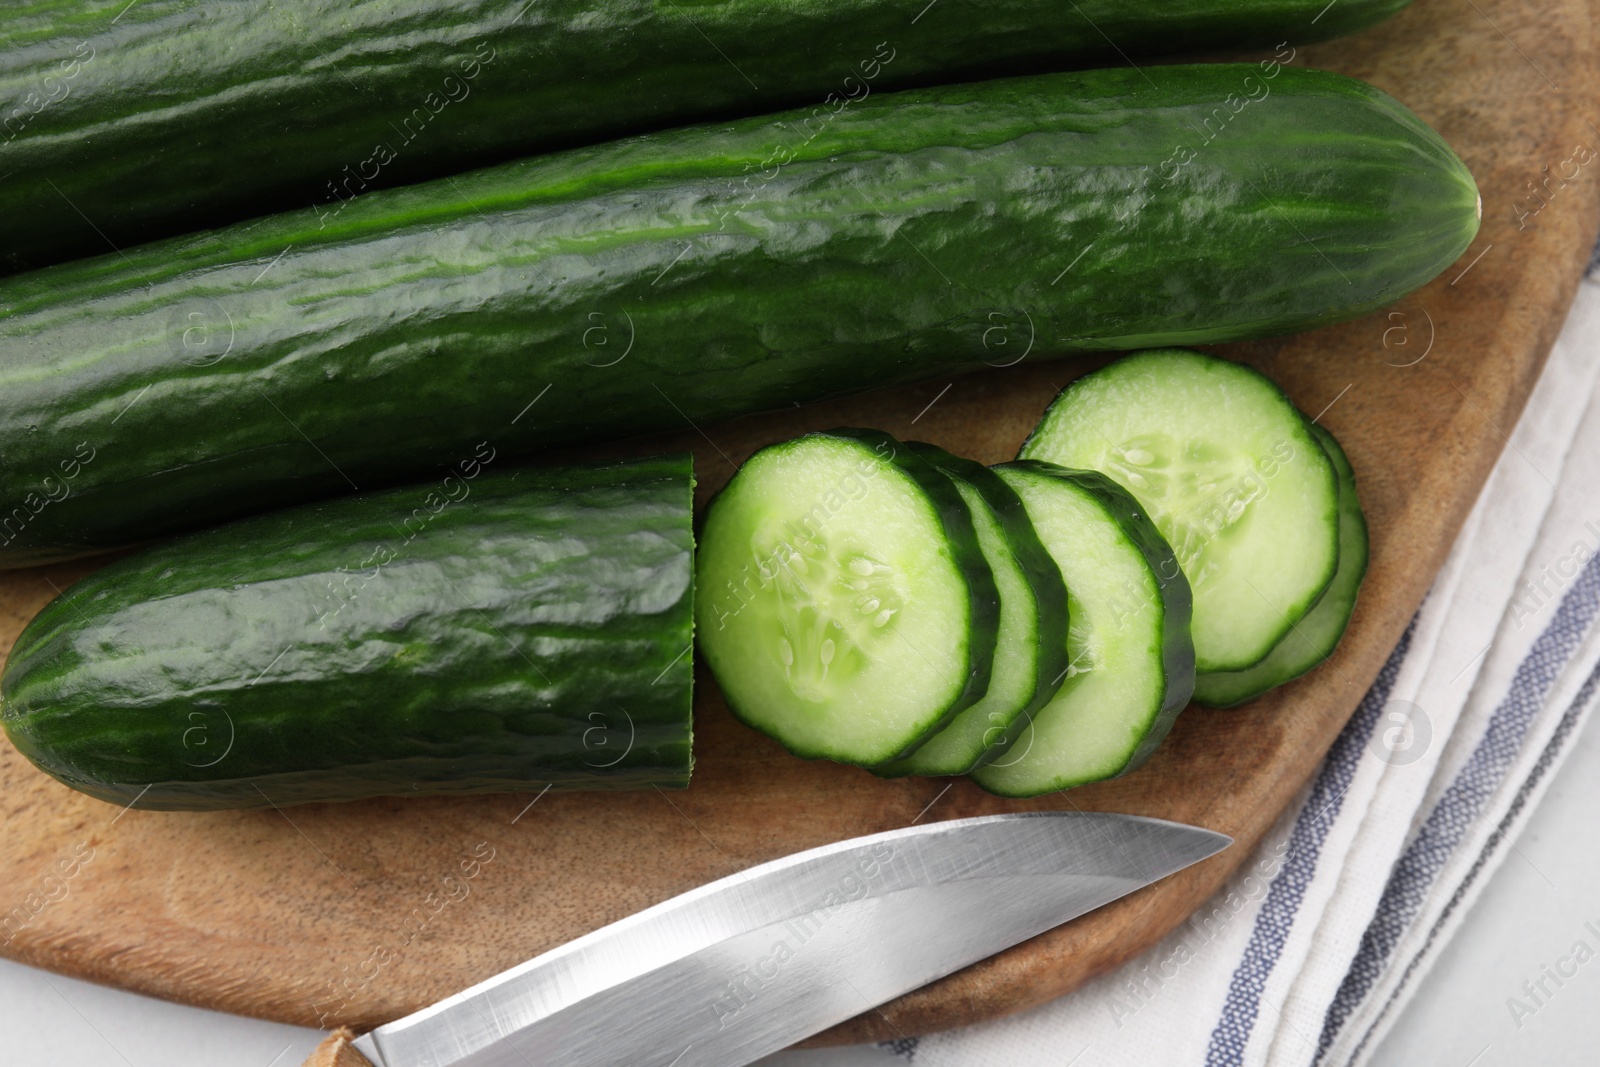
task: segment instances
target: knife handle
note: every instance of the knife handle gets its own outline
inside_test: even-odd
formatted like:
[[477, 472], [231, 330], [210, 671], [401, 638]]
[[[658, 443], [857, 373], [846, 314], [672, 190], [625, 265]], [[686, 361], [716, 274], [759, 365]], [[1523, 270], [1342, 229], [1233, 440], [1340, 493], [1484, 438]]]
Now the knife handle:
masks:
[[350, 1043], [357, 1035], [347, 1027], [341, 1027], [331, 1032], [304, 1062], [303, 1067], [373, 1067], [370, 1062]]

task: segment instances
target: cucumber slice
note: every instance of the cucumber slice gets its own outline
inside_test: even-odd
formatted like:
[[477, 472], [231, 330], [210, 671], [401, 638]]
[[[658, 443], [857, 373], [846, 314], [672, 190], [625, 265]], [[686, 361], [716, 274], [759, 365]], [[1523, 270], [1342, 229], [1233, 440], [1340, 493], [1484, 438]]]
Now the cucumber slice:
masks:
[[750, 458], [707, 508], [697, 554], [697, 630], [700, 648], [735, 715], [805, 759], [822, 757], [865, 766], [903, 757], [984, 695], [989, 683], [998, 629], [998, 593], [964, 501], [948, 479], [911, 451], [876, 430], [843, 430], [812, 434], [763, 449]]
[[1358, 500], [1353, 470], [1333, 435], [1318, 425], [1310, 428], [1332, 461], [1339, 479], [1339, 563], [1333, 580], [1311, 611], [1304, 616], [1261, 663], [1244, 671], [1201, 674], [1196, 679], [1194, 702], [1213, 707], [1230, 707], [1241, 704], [1318, 666], [1331, 655], [1348, 625], [1368, 563], [1369, 545], [1366, 522]]
[[1067, 647], [1068, 612], [1067, 594], [1058, 566], [1040, 542], [1020, 498], [1001, 478], [980, 463], [955, 456], [934, 446], [913, 441], [906, 446], [949, 477], [969, 507], [982, 550], [993, 573], [1000, 599], [999, 636], [989, 688], [981, 699], [963, 711], [908, 757], [872, 769], [881, 776], [964, 774], [1007, 746], [1057, 690], [1069, 667]]
[[993, 468], [1022, 499], [1040, 539], [1057, 563], [1068, 589], [1070, 667], [1058, 691], [998, 757], [970, 773], [974, 781], [991, 792], [1010, 797], [1033, 796], [1122, 774], [1138, 766], [1155, 749], [1190, 698], [1194, 677], [1193, 646], [1189, 636], [1190, 596], [1188, 584], [1170, 548], [1133, 497], [1101, 473], [1067, 470], [1048, 463], [1021, 461]]
[[1163, 349], [1131, 355], [1073, 382], [1058, 396], [1020, 452], [1021, 457], [1102, 471], [1127, 488], [1142, 503], [1175, 552], [1193, 589], [1193, 639], [1200, 672], [1240, 671], [1262, 661], [1327, 588], [1337, 568], [1339, 533], [1338, 487], [1333, 465], [1308, 429], [1306, 420], [1274, 383], [1247, 367], [1191, 350]]

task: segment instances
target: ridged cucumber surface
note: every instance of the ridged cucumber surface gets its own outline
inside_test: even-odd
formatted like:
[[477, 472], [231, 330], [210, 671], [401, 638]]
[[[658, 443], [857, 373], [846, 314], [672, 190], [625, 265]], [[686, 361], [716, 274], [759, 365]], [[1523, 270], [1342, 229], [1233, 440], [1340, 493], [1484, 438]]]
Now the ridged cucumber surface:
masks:
[[13, 266], [40, 265], [272, 211], [298, 208], [308, 219], [333, 214], [363, 190], [413, 182], [538, 151], [676, 124], [808, 104], [823, 117], [879, 91], [962, 76], [978, 77], [1180, 50], [1284, 48], [1359, 30], [1405, 6], [1402, 0], [1079, 0], [1066, 7], [1045, 0], [943, 0], [921, 13], [889, 0], [790, 0], [784, 3], [651, 0], [225, 0], [49, 1], [7, 5], [0, 17], [0, 144], [0, 255]]
[[1465, 250], [1478, 228], [1478, 196], [1469, 172], [1433, 130], [1379, 89], [1336, 74], [1282, 67], [1271, 79], [1254, 63], [1111, 69], [871, 95], [825, 123], [804, 112], [655, 134], [358, 197], [327, 222], [300, 211], [0, 280], [0, 506], [0, 564], [16, 566], [103, 548], [329, 494], [414, 479], [488, 437], [509, 456], [574, 441], [670, 428], [983, 366], [1080, 350], [1226, 341], [1295, 331], [1361, 315], [1425, 283]]
[[112, 803], [167, 810], [238, 808], [391, 795], [687, 786], [691, 768], [692, 476], [687, 454], [595, 467], [491, 471], [493, 448], [470, 454], [441, 482], [310, 505], [190, 535], [115, 562], [83, 579], [43, 609], [18, 638], [0, 681], [0, 720], [16, 749], [65, 784]]

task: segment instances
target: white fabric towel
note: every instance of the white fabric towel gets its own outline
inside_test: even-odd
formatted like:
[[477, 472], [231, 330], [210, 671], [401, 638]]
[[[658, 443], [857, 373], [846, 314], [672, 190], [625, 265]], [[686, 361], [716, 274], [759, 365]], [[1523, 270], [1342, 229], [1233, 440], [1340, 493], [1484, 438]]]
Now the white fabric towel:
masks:
[[1221, 892], [1156, 948], [1064, 998], [1012, 1018], [888, 1045], [918, 1067], [1091, 1067], [1153, 1061], [1175, 1067], [1345, 1067], [1365, 1062], [1508, 848], [1600, 694], [1600, 486], [1600, 284], [1586, 280], [1533, 395], [1424, 605], [1311, 783]]

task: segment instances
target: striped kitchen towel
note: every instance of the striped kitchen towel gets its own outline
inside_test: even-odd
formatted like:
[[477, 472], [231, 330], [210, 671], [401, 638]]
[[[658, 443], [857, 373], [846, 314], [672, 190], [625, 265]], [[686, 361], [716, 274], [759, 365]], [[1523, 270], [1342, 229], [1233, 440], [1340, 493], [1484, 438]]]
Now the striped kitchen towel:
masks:
[[1369, 1056], [1501, 859], [1600, 695], [1600, 399], [1594, 399], [1600, 363], [1600, 284], [1588, 279], [1523, 415], [1423, 606], [1311, 783], [1221, 892], [1179, 929], [1141, 957], [1048, 1005], [995, 1022], [884, 1046], [919, 1067], [1090, 1067], [1142, 1062], [1213, 1067], [1360, 1064]]

